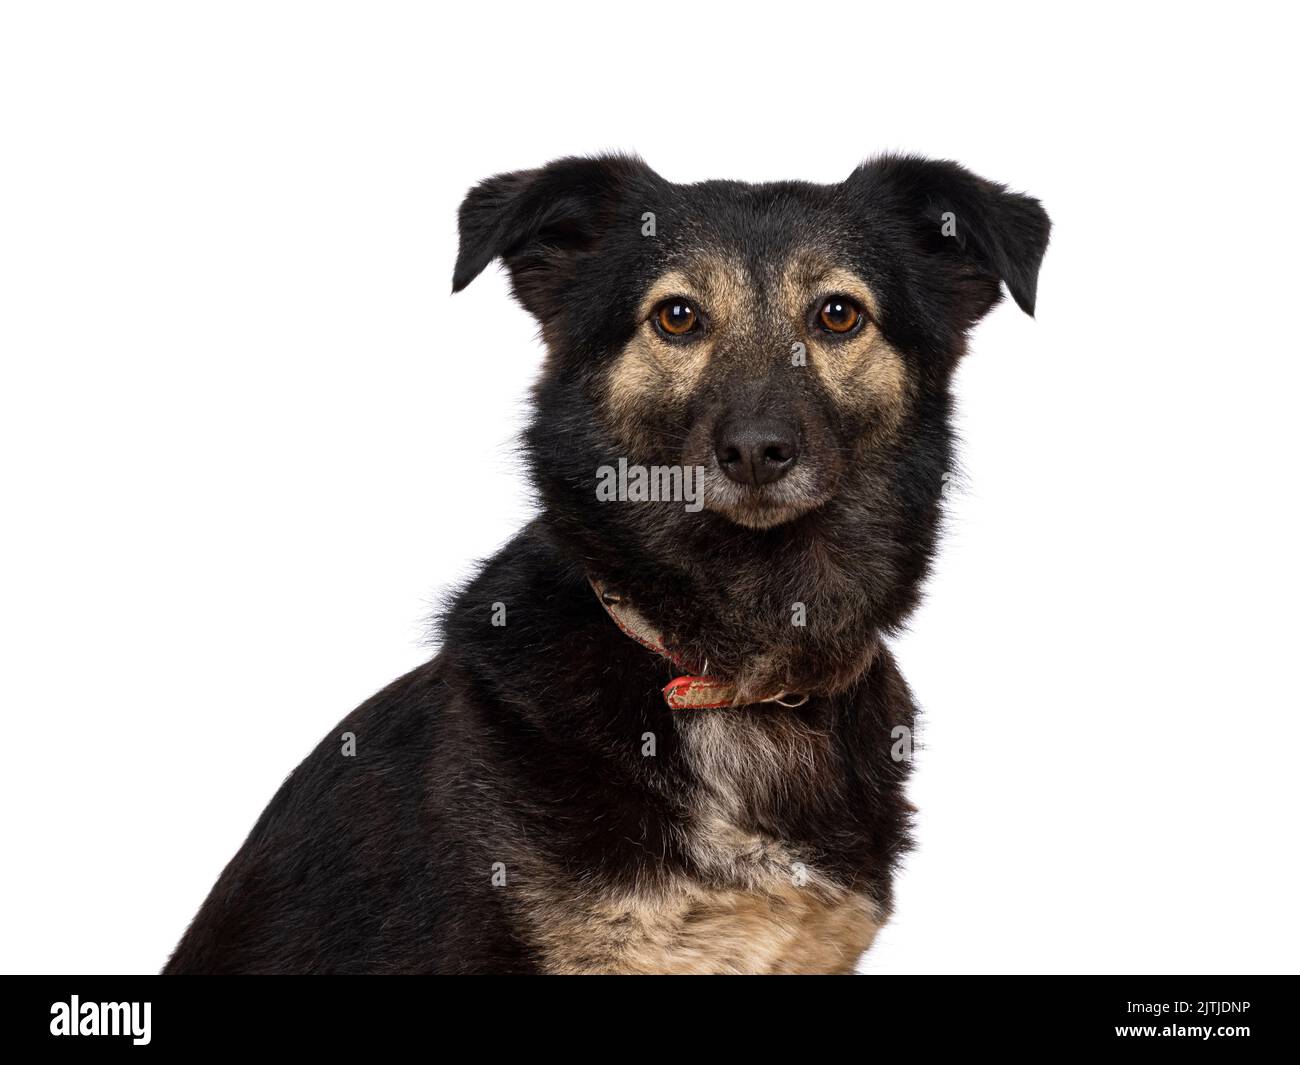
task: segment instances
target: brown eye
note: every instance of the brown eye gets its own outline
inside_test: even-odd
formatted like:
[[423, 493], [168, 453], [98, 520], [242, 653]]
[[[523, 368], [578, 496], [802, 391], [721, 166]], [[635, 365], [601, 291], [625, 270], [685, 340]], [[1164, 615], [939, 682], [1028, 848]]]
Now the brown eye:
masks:
[[684, 300], [674, 299], [663, 302], [655, 312], [654, 319], [658, 328], [663, 334], [674, 337], [682, 336], [695, 330], [699, 323], [699, 317], [695, 309]]
[[845, 334], [854, 330], [861, 323], [862, 311], [856, 303], [846, 297], [834, 296], [825, 301], [818, 313], [818, 322], [824, 330], [837, 334]]

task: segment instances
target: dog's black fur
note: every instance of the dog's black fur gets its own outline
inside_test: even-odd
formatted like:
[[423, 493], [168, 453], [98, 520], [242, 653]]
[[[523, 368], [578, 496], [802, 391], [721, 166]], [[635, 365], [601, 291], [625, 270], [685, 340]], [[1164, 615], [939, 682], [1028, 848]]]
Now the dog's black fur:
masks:
[[[670, 184], [634, 158], [569, 159], [483, 182], [464, 201], [454, 288], [460, 290], [497, 257], [507, 265], [518, 300], [539, 320], [548, 350], [525, 447], [541, 515], [484, 566], [444, 611], [441, 653], [358, 708], [290, 775], [204, 903], [165, 972], [469, 972], [747, 970], [744, 952], [708, 957], [710, 937], [691, 939], [689, 911], [649, 966], [625, 943], [643, 919], [592, 900], [625, 899], [670, 883], [733, 900], [765, 889], [740, 869], [752, 853], [710, 864], [697, 844], [702, 805], [727, 792], [728, 828], [813, 868], [827, 892], [859, 892], [883, 919], [891, 905], [891, 872], [908, 842], [907, 761], [897, 759], [897, 728], [913, 725], [913, 702], [882, 639], [913, 609], [935, 545], [945, 474], [953, 467], [949, 385], [969, 328], [1000, 299], [1000, 281], [1030, 314], [1050, 223], [1039, 204], [945, 162], [888, 156], [863, 165], [842, 184]], [[696, 514], [668, 503], [598, 503], [592, 490], [596, 468], [618, 461], [709, 466], [721, 418], [775, 411], [798, 431], [809, 479], [801, 498], [726, 504]], [[707, 367], [687, 395], [671, 379], [647, 390], [612, 384], [620, 355], [645, 326], [638, 308], [658, 277], [701, 260], [739, 270], [759, 312], [715, 331]], [[892, 406], [859, 382], [832, 390], [787, 357], [801, 324], [773, 310], [779, 265], [808, 255], [852, 273], [874, 297], [875, 366], [896, 366]], [[662, 631], [679, 660], [733, 680], [745, 700], [780, 690], [811, 695], [799, 708], [760, 703], [716, 710], [670, 711], [659, 690], [679, 669], [618, 631], [591, 590], [589, 576], [617, 589]], [[690, 754], [701, 715], [712, 715], [709, 761]], [[831, 338], [813, 339], [808, 361], [835, 357]], [[807, 626], [790, 625], [793, 602], [806, 604]], [[343, 732], [356, 734], [356, 756], [341, 755]], [[557, 953], [556, 939], [594, 937]], [[492, 624], [494, 604], [504, 604], [506, 625]]]

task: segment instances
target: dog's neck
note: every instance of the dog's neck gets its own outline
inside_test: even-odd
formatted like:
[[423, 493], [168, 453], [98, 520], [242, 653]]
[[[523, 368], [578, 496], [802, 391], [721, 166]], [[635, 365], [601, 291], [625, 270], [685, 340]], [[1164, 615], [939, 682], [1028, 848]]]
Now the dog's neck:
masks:
[[[791, 693], [784, 690], [744, 701], [737, 686], [725, 677], [711, 673], [709, 664], [706, 660], [700, 672], [679, 675], [661, 689], [666, 703], [673, 710], [713, 709], [758, 703], [776, 704], [789, 708], [800, 706], [809, 699], [808, 693]], [[667, 659], [679, 670], [692, 667], [671, 648], [661, 631], [642, 614], [628, 596], [614, 590], [598, 580], [589, 577], [593, 592], [615, 625], [629, 638], [647, 650]]]
[[754, 551], [742, 531], [730, 551], [725, 544], [692, 543], [675, 552], [611, 549], [607, 530], [584, 537], [570, 557], [581, 558], [589, 575], [630, 603], [673, 660], [688, 672], [720, 679], [728, 685], [728, 699], [735, 704], [769, 701], [773, 695], [830, 694], [847, 688], [868, 668], [879, 645], [882, 631], [880, 586], [891, 571], [884, 560], [855, 553], [811, 527], [766, 533], [763, 552]]

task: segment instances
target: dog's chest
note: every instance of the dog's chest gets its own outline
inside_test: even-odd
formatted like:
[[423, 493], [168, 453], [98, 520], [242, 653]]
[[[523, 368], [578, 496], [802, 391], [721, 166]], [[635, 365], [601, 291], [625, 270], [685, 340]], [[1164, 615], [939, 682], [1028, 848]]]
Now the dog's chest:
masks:
[[691, 797], [680, 840], [691, 858], [692, 874], [677, 873], [650, 878], [637, 891], [598, 892], [576, 899], [553, 889], [537, 900], [534, 927], [545, 967], [552, 972], [577, 973], [783, 974], [849, 972], [872, 941], [883, 918], [873, 899], [833, 882], [783, 841], [741, 827], [744, 807], [757, 790], [815, 784], [799, 777], [818, 766], [792, 737], [738, 735], [739, 725], [722, 714], [702, 717], [683, 732], [683, 749], [694, 772], [709, 783]]
[[554, 915], [539, 930], [538, 941], [546, 970], [553, 973], [702, 974], [810, 974], [851, 972], [862, 953], [869, 947], [879, 926], [875, 905], [863, 895], [823, 896], [805, 886], [763, 890], [719, 888], [684, 880], [650, 891], [605, 900]]

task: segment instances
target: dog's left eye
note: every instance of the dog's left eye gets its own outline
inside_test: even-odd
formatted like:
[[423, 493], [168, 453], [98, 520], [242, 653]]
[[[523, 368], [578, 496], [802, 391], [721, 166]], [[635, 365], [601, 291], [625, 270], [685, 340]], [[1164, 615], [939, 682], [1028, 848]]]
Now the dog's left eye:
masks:
[[824, 301], [817, 314], [817, 323], [826, 332], [842, 335], [852, 332], [859, 325], [863, 318], [863, 311], [855, 301], [843, 296], [834, 296]]

